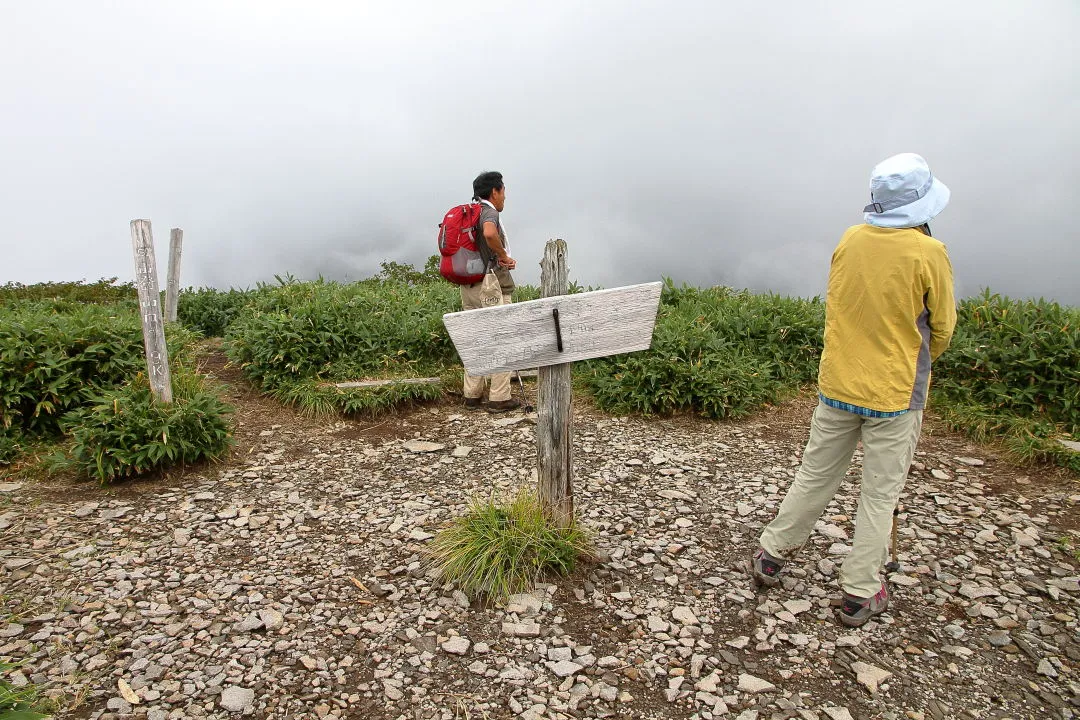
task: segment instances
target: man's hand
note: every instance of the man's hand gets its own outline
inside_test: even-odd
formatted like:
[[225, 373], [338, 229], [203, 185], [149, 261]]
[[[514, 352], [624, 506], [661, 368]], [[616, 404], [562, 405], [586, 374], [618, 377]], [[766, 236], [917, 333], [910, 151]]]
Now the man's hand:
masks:
[[516, 260], [509, 256], [507, 256], [498, 260], [499, 265], [507, 269], [512, 270], [516, 268]]

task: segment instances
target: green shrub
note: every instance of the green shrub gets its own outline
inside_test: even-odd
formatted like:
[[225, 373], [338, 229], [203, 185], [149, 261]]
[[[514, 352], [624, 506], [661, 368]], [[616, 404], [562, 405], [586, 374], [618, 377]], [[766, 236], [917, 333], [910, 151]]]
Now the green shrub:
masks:
[[[37, 304], [0, 311], [0, 426], [18, 428], [31, 435], [56, 435], [60, 429], [60, 418], [67, 412], [82, 406], [106, 389], [122, 384], [145, 369], [145, 354], [139, 317], [127, 306], [94, 305], [80, 306], [72, 312], [59, 313]], [[167, 329], [167, 341], [171, 357], [177, 358], [191, 353], [194, 338], [191, 332], [178, 327]]]
[[81, 405], [103, 388], [117, 384], [138, 372], [139, 366], [145, 363], [138, 317], [131, 314], [117, 315], [114, 308], [89, 306], [72, 313], [61, 314], [35, 307], [4, 313], [0, 320], [0, 420], [5, 427], [16, 427], [34, 434], [55, 434], [59, 428], [59, 419], [64, 413]]
[[406, 386], [388, 389], [341, 392], [323, 387], [325, 383], [349, 380], [418, 377], [440, 375], [458, 359], [441, 320], [444, 313], [461, 309], [457, 288], [445, 282], [412, 284], [375, 279], [356, 283], [282, 281], [278, 287], [262, 289], [241, 316], [233, 322], [226, 336], [227, 356], [264, 390], [302, 408], [321, 407], [346, 411], [361, 406], [366, 410], [387, 407], [401, 400], [431, 397], [432, 387]]
[[75, 304], [111, 304], [124, 301], [133, 303], [137, 301], [137, 291], [132, 283], [116, 284], [117, 277], [86, 283], [82, 281], [70, 282], [50, 282], [27, 285], [10, 281], [0, 287], [0, 305], [9, 305], [29, 301], [45, 301], [50, 302], [59, 301]]
[[473, 499], [466, 515], [453, 521], [449, 526], [438, 533], [427, 550], [429, 563], [441, 580], [451, 582], [473, 597], [484, 596], [497, 600], [527, 590], [546, 573], [565, 575], [572, 571], [577, 560], [592, 556], [592, 541], [584, 529], [575, 524], [568, 528], [560, 528], [549, 522], [535, 493], [522, 489], [507, 506], [489, 500]]
[[935, 389], [952, 402], [981, 405], [987, 412], [1039, 419], [1060, 425], [1069, 433], [1080, 434], [1080, 311], [1042, 300], [1014, 300], [987, 292], [960, 302], [958, 327], [950, 348], [935, 365]]
[[230, 416], [233, 410], [205, 387], [202, 378], [178, 365], [173, 365], [173, 403], [168, 405], [155, 401], [145, 374], [124, 386], [102, 394], [89, 406], [69, 413], [64, 419], [65, 428], [73, 437], [70, 464], [81, 473], [104, 484], [152, 470], [217, 458], [230, 447]]
[[822, 345], [823, 305], [820, 301], [739, 292], [723, 287], [700, 289], [686, 287], [678, 288], [666, 281], [651, 350], [589, 361], [581, 372], [582, 385], [592, 393], [602, 409], [617, 412], [667, 413], [686, 410], [714, 418], [741, 417], [815, 379]]
[[210, 288], [201, 288], [197, 290], [188, 289], [181, 292], [178, 298], [177, 320], [184, 325], [199, 332], [206, 337], [223, 337], [232, 321], [236, 318], [251, 299], [255, 291], [230, 289], [226, 291], [221, 291]]

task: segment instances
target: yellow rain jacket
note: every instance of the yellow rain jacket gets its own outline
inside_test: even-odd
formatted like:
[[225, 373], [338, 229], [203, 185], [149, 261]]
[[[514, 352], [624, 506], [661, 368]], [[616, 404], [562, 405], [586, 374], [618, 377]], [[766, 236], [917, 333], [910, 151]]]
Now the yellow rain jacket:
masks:
[[929, 384], [931, 363], [949, 346], [956, 322], [952, 268], [944, 244], [914, 228], [894, 229], [862, 224], [848, 229], [833, 253], [827, 292], [824, 348], [819, 371], [819, 392], [828, 399], [881, 413], [924, 409]]

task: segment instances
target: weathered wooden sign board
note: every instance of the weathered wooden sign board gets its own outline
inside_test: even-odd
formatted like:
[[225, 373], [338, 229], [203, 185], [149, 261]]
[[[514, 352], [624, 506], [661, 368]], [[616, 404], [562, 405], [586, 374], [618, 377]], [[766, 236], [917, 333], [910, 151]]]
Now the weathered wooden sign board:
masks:
[[546, 513], [562, 528], [574, 523], [573, 490], [571, 383], [571, 362], [648, 349], [651, 345], [662, 286], [660, 282], [568, 295], [567, 246], [562, 239], [548, 241], [540, 268], [543, 299], [443, 315], [444, 323], [468, 373], [479, 376], [516, 370], [538, 368], [537, 467], [538, 472], [537, 489]]
[[450, 313], [443, 316], [444, 323], [466, 370], [472, 375], [480, 376], [515, 370], [542, 367], [600, 357], [645, 350], [650, 347], [658, 310], [662, 282], [649, 283], [570, 295], [559, 295], [515, 304]]

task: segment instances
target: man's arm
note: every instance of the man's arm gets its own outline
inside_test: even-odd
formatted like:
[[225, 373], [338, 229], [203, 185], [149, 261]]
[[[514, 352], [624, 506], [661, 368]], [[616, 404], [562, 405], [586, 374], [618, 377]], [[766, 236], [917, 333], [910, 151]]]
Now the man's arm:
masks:
[[927, 254], [928, 268], [928, 286], [926, 303], [928, 308], [931, 333], [930, 352], [931, 358], [936, 360], [948, 347], [952, 337], [956, 323], [956, 307], [953, 282], [953, 271], [945, 246], [939, 243], [934, 243]]
[[486, 221], [483, 225], [483, 235], [488, 247], [497, 259], [500, 265], [509, 269], [514, 269], [516, 266], [516, 261], [508, 255], [502, 243], [501, 237], [498, 228], [494, 222]]

